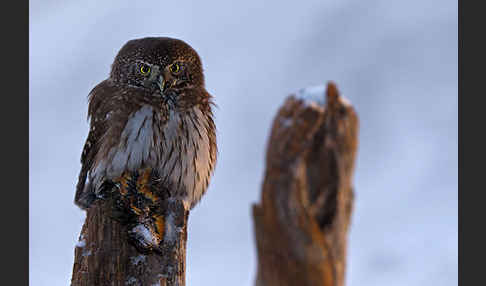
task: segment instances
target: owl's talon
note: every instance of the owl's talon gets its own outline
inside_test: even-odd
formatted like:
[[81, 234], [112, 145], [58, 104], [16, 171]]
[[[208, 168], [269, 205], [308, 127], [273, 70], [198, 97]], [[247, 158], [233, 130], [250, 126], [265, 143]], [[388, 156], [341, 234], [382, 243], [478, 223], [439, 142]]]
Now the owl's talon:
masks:
[[158, 233], [154, 231], [152, 227], [147, 225], [143, 223], [139, 223], [129, 226], [128, 230], [128, 234], [130, 242], [136, 247], [138, 251], [142, 253], [147, 254], [151, 252], [159, 250], [159, 245], [162, 239]]

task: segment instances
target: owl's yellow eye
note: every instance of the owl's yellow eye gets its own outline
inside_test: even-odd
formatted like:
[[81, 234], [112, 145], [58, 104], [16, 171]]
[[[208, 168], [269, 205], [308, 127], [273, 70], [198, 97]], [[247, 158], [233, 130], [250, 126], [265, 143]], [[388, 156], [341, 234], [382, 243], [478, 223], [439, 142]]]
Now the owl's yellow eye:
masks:
[[143, 64], [142, 64], [140, 68], [140, 71], [142, 75], [147, 75], [149, 74], [151, 69], [150, 70], [150, 66]]
[[173, 73], [178, 73], [180, 71], [180, 67], [178, 63], [175, 63], [170, 66], [170, 71]]

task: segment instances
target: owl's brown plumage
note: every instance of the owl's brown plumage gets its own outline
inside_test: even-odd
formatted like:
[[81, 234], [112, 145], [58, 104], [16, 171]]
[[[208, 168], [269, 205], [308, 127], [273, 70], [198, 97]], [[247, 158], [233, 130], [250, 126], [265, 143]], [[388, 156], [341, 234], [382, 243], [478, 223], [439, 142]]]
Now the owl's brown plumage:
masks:
[[98, 195], [103, 184], [117, 180], [126, 172], [135, 172], [146, 169], [151, 169], [159, 179], [159, 184], [173, 196], [182, 200], [187, 208], [192, 208], [206, 191], [210, 177], [215, 165], [217, 151], [215, 129], [212, 111], [212, 96], [205, 90], [202, 64], [196, 51], [183, 41], [169, 38], [144, 38], [127, 42], [118, 53], [114, 61], [109, 78], [103, 81], [92, 90], [89, 96], [88, 116], [90, 120], [90, 131], [81, 156], [82, 165], [76, 190], [75, 203], [82, 208], [87, 209]]

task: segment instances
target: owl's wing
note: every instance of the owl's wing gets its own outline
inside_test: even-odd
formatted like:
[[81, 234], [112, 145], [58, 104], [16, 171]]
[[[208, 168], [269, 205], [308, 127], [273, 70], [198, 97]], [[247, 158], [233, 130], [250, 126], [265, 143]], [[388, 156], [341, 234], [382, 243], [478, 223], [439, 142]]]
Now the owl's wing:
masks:
[[99, 149], [99, 141], [100, 139], [106, 131], [106, 121], [109, 110], [105, 106], [103, 103], [108, 95], [113, 92], [107, 81], [103, 81], [92, 90], [89, 95], [88, 118], [90, 121], [90, 130], [81, 155], [81, 169], [79, 175], [74, 202], [77, 205], [83, 209], [87, 209], [94, 199], [96, 195], [92, 189], [89, 181], [88, 174], [92, 167], [98, 151]]
[[85, 143], [81, 157], [81, 170], [78, 178], [78, 182], [76, 187], [75, 202], [78, 206], [84, 209], [88, 207], [92, 200], [88, 195], [92, 193], [90, 190], [86, 190], [86, 183], [87, 175], [92, 165], [93, 158], [95, 157], [94, 146], [97, 140], [97, 132], [91, 130]]

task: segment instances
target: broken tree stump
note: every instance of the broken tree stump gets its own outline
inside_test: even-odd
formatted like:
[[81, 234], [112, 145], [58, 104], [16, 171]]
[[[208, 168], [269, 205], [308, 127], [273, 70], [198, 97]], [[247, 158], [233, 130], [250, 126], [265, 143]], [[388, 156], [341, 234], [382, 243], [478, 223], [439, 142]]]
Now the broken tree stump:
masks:
[[313, 285], [336, 286], [343, 286], [345, 276], [347, 236], [353, 205], [352, 178], [357, 147], [358, 125], [358, 117], [350, 103], [339, 95], [335, 84], [331, 82], [327, 86], [327, 90], [320, 88], [305, 89], [296, 94], [289, 96], [275, 117], [267, 147], [266, 166], [260, 204], [253, 205], [253, 214], [255, 234], [258, 255], [257, 286]]
[[71, 286], [120, 286], [124, 285], [135, 286], [155, 285], [168, 286], [185, 286], [185, 269], [187, 230], [189, 211], [185, 209], [182, 201], [170, 197], [168, 191], [166, 198], [155, 195], [160, 192], [159, 179], [148, 170], [124, 175], [117, 181], [107, 187], [108, 192], [102, 198], [95, 201], [89, 208], [75, 251], [75, 257]]

